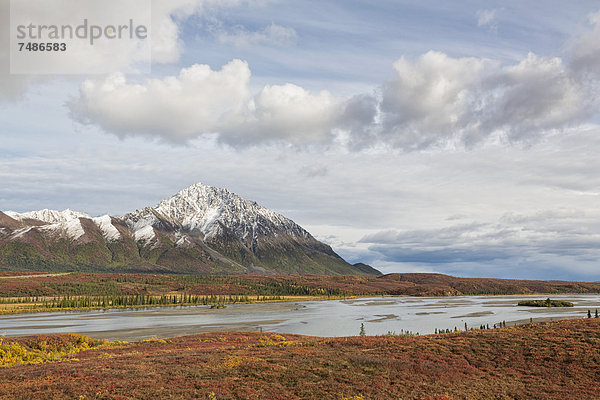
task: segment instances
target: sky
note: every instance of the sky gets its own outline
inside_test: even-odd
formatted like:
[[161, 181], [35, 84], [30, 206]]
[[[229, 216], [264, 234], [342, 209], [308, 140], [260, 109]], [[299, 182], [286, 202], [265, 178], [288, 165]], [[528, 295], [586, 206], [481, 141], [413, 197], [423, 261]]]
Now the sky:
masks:
[[[3, 22], [0, 46], [0, 210], [72, 209], [95, 215], [121, 215], [157, 202], [196, 182], [222, 187], [291, 218], [351, 262], [365, 262], [384, 272], [438, 272], [457, 276], [600, 281], [600, 132], [599, 105], [600, 61], [600, 8], [596, 1], [515, 1], [209, 0], [152, 0], [152, 58], [130, 52], [119, 58], [110, 53], [93, 59], [96, 66], [109, 65], [117, 69], [107, 74], [32, 75], [8, 73], [9, 1], [0, 0]], [[136, 68], [142, 61], [151, 65], [149, 69]]]

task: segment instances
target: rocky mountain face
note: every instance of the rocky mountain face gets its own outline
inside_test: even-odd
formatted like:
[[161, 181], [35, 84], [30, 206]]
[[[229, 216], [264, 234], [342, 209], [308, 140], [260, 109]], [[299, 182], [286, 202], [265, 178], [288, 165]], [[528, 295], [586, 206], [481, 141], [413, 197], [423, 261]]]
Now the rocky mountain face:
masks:
[[378, 275], [379, 272], [363, 264], [351, 265], [338, 256], [329, 246], [317, 240], [301, 227], [287, 218], [224, 189], [195, 184], [162, 201], [154, 207], [148, 207], [117, 217], [107, 215], [96, 217], [73, 211], [42, 210], [23, 213], [0, 212], [0, 265], [25, 269], [133, 272], [217, 273], [270, 273]]

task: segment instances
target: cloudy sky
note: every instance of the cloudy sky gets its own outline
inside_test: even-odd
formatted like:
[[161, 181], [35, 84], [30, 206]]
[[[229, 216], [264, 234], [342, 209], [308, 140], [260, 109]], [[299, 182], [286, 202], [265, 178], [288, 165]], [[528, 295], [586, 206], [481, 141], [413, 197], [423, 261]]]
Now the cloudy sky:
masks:
[[[600, 280], [600, 121], [599, 117], [600, 59], [600, 10], [597, 1], [520, 1], [214, 0], [152, 0], [152, 59], [144, 60], [134, 53], [124, 57], [100, 56], [94, 63], [118, 66], [118, 73], [86, 75], [10, 75], [8, 67], [8, 0], [2, 0], [2, 22], [0, 68], [0, 210], [23, 211], [46, 208], [118, 215], [156, 203], [195, 182], [223, 187], [292, 218], [351, 262], [364, 261], [386, 272], [437, 272], [474, 277]], [[140, 61], [150, 62], [150, 72], [135, 72]]]

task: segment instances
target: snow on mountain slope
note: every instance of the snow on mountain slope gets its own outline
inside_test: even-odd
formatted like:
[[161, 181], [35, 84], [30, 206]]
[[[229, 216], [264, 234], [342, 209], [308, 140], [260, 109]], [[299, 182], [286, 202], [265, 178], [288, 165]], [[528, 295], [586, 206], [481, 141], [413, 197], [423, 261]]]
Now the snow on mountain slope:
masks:
[[88, 214], [74, 211], [67, 209], [63, 211], [44, 209], [43, 210], [33, 211], [23, 213], [19, 213], [8, 211], [5, 214], [16, 220], [21, 221], [31, 219], [41, 221], [47, 224], [35, 227], [29, 227], [17, 230], [13, 233], [12, 238], [17, 239], [21, 237], [31, 230], [35, 230], [39, 232], [47, 232], [58, 233], [75, 241], [85, 234], [85, 230], [81, 224], [79, 218], [91, 218]]
[[128, 214], [123, 217], [130, 230], [132, 235], [136, 241], [150, 242], [157, 237], [154, 228], [155, 227], [161, 230], [175, 230], [176, 226], [170, 221], [167, 221], [167, 217], [160, 215], [153, 207], [147, 207]]
[[22, 213], [18, 213], [11, 211], [4, 212], [5, 214], [17, 220], [34, 219], [52, 224], [62, 223], [82, 217], [85, 218], [92, 218], [87, 214], [67, 209], [63, 211], [44, 209], [43, 210], [33, 211]]
[[92, 220], [100, 229], [105, 239], [110, 241], [114, 240], [118, 240], [121, 236], [120, 232], [115, 228], [109, 215], [93, 218], [88, 214], [67, 209], [63, 211], [44, 209], [43, 210], [33, 211], [22, 213], [7, 211], [5, 214], [16, 220], [22, 221], [30, 219], [46, 222], [48, 224], [37, 227], [20, 230], [14, 233], [14, 238], [18, 238], [22, 236], [31, 229], [35, 229], [41, 232], [58, 232], [73, 240], [77, 240], [86, 233], [81, 223], [80, 218], [87, 218]]
[[135, 240], [137, 241], [141, 241], [148, 242], [155, 238], [156, 235], [154, 229], [151, 225], [145, 225], [147, 226], [143, 226], [139, 229], [134, 231], [133, 234]]
[[[148, 207], [125, 215], [123, 219], [130, 229], [132, 236], [137, 240], [150, 241], [156, 236], [153, 228], [172, 231], [192, 231], [202, 233], [206, 239], [214, 238], [223, 235], [225, 229], [239, 239], [249, 243], [256, 241], [260, 236], [277, 235], [281, 233], [300, 238], [309, 238], [310, 234], [290, 219], [224, 189], [208, 186], [199, 183], [182, 190], [173, 196], [162, 201], [156, 207]], [[61, 231], [74, 240], [86, 234], [78, 218], [90, 218], [100, 229], [105, 239], [111, 241], [120, 239], [122, 235], [115, 227], [109, 215], [93, 218], [87, 214], [70, 210], [61, 211], [46, 209], [21, 213], [9, 211], [4, 214], [20, 221], [31, 219], [42, 221], [48, 225], [39, 226], [39, 231]]]
[[70, 210], [44, 210], [21, 213], [12, 212], [0, 213], [0, 251], [0, 263], [20, 266], [23, 262], [22, 249], [26, 249], [29, 258], [45, 269], [48, 265], [85, 267], [100, 270], [117, 266], [133, 271], [168, 271], [194, 273], [260, 272], [266, 273], [359, 274], [371, 273], [354, 267], [340, 257], [327, 245], [318, 241], [292, 220], [226, 190], [198, 183], [180, 191], [173, 196], [160, 202], [154, 207], [146, 207], [120, 217], [103, 216], [95, 217]]
[[204, 234], [205, 238], [212, 238], [222, 234], [222, 227], [225, 227], [239, 239], [250, 239], [271, 234], [283, 233], [304, 238], [310, 237], [309, 233], [288, 218], [241, 197], [224, 189], [208, 186], [199, 183], [182, 190], [173, 196], [160, 202], [155, 208], [158, 213], [179, 224], [185, 229], [191, 231], [198, 231]]
[[22, 228], [12, 232], [11, 238], [13, 239], [17, 239], [22, 237], [28, 232], [35, 228], [33, 227], [25, 227], [27, 228]]
[[112, 223], [112, 218], [108, 215], [104, 215], [104, 216], [92, 218], [92, 220], [101, 230], [103, 235], [106, 240], [111, 241], [118, 240], [121, 236], [121, 234]]
[[85, 231], [79, 219], [80, 218], [73, 218], [66, 221], [48, 225], [44, 225], [39, 227], [33, 228], [42, 231], [61, 232], [69, 238], [73, 240], [77, 240], [78, 239], [85, 234]]

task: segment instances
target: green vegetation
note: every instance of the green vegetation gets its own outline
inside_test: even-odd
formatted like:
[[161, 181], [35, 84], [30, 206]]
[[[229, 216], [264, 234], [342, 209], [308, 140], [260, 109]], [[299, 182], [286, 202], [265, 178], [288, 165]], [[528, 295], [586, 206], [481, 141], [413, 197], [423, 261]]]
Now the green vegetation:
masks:
[[[0, 267], [0, 274], [14, 275], [9, 278], [0, 276], [0, 313], [34, 311], [40, 309], [55, 310], [63, 308], [88, 308], [192, 304], [223, 304], [237, 302], [246, 302], [244, 295], [251, 301], [285, 300], [294, 297], [329, 299], [345, 298], [357, 296], [401, 295], [416, 296], [443, 296], [464, 295], [468, 293], [489, 294], [574, 293], [600, 293], [600, 283], [555, 282], [457, 278], [438, 274], [392, 274], [379, 277], [368, 276], [280, 275], [193, 275], [171, 274], [126, 274], [122, 273], [102, 274], [81, 272], [32, 276], [30, 272], [22, 272], [23, 277], [14, 276], [15, 272], [2, 271]], [[544, 300], [535, 306], [547, 306]], [[551, 306], [567, 306], [552, 302]], [[18, 304], [22, 305], [21, 311], [15, 309]], [[210, 296], [217, 296], [217, 301], [212, 300]]]
[[361, 323], [359, 334], [359, 336], [366, 336], [366, 332], [365, 330], [364, 323]]
[[302, 276], [286, 276], [282, 278], [275, 276], [195, 275], [118, 274], [73, 273], [68, 275], [2, 280], [0, 287], [0, 297], [82, 296], [157, 295], [176, 294], [207, 295], [292, 296], [342, 296], [350, 294], [340, 288], [328, 287], [328, 282], [322, 280], [318, 285], [308, 284]]
[[205, 296], [196, 296], [185, 293], [180, 295], [171, 295], [153, 296], [147, 295], [111, 296], [67, 296], [51, 298], [24, 298], [0, 299], [0, 304], [13, 305], [4, 309], [0, 307], [0, 314], [5, 313], [81, 309], [138, 307], [149, 306], [198, 305], [211, 305], [211, 308], [226, 308], [225, 304], [279, 301], [284, 299], [280, 296], [262, 296], [250, 297], [246, 295], [238, 296], [219, 296], [215, 295]]
[[16, 313], [73, 309], [184, 305], [211, 305], [273, 301], [282, 301], [288, 297], [341, 298], [353, 296], [338, 288], [322, 286], [323, 282], [318, 285], [303, 282], [303, 278], [289, 276], [283, 279], [277, 276], [188, 275], [120, 274], [103, 274], [73, 273], [60, 275], [4, 279], [0, 278], [0, 313]]
[[545, 300], [531, 300], [521, 301], [517, 304], [520, 306], [543, 307], [573, 307], [573, 303], [567, 301], [557, 300], [551, 300], [549, 297]]
[[156, 273], [197, 274], [240, 274], [248, 272], [246, 266], [273, 273], [290, 273], [334, 275], [380, 275], [379, 271], [367, 266], [354, 267], [336, 254], [330, 247], [311, 238], [302, 239], [281, 235], [277, 238], [260, 240], [257, 248], [250, 249], [247, 245], [232, 237], [217, 238], [205, 243], [190, 237], [190, 246], [177, 246], [172, 235], [158, 231], [156, 245], [148, 246], [129, 237], [116, 241], [106, 241], [95, 227], [86, 227], [86, 241], [74, 241], [63, 238], [54, 239], [39, 235], [32, 235], [16, 240], [0, 240], [0, 266], [13, 269], [50, 272], [75, 272], [108, 273], [116, 271], [131, 273], [149, 272]]

